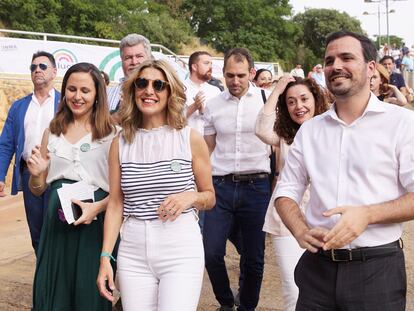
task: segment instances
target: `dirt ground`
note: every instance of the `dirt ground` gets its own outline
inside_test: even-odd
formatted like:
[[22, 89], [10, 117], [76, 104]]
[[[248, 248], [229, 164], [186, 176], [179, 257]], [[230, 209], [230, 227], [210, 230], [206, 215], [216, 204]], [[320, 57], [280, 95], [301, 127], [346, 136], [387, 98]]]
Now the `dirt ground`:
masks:
[[[30, 310], [31, 306], [32, 283], [35, 264], [35, 258], [31, 247], [21, 194], [19, 196], [0, 198], [0, 311], [13, 311]], [[269, 239], [267, 239], [267, 245], [265, 264], [265, 271], [258, 311], [282, 310], [282, 302], [278, 269]], [[405, 249], [408, 285], [407, 310], [414, 310], [414, 256], [413, 252], [414, 232], [414, 222], [405, 223], [404, 237], [403, 235]], [[218, 305], [214, 297], [207, 275], [205, 275], [203, 288], [199, 305], [198, 311], [208, 311], [215, 310]], [[238, 257], [233, 247], [228, 245], [228, 254], [226, 260], [233, 287], [237, 287], [238, 267]]]

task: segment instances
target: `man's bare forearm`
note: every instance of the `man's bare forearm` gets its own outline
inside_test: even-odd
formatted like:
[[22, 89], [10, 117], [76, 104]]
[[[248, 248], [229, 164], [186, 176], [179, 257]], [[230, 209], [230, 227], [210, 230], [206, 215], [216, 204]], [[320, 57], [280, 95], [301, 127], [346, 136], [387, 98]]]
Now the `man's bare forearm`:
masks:
[[289, 198], [285, 197], [278, 197], [275, 202], [275, 207], [284, 224], [288, 228], [295, 238], [297, 238], [306, 231], [310, 229], [309, 228], [303, 215], [297, 203], [293, 200]]
[[412, 220], [414, 219], [414, 193], [410, 192], [403, 195], [397, 199], [382, 203], [369, 205], [367, 205], [369, 218], [368, 223], [371, 224], [378, 224], [399, 223]]

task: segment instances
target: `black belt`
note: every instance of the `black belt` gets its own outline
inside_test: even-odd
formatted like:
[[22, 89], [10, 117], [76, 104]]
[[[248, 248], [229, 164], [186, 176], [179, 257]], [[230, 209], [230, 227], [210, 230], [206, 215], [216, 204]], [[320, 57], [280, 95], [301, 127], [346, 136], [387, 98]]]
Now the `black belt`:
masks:
[[250, 181], [258, 179], [268, 179], [268, 176], [270, 176], [266, 173], [254, 173], [250, 174], [229, 174], [222, 176], [213, 176], [216, 178], [221, 178], [225, 180], [226, 181], [237, 182], [241, 182]]
[[373, 247], [367, 247], [352, 249], [334, 249], [326, 251], [319, 249], [317, 254], [331, 261], [336, 262], [362, 261], [377, 257], [388, 256], [395, 253], [400, 249], [402, 249], [402, 239], [400, 245], [400, 240], [390, 243]]

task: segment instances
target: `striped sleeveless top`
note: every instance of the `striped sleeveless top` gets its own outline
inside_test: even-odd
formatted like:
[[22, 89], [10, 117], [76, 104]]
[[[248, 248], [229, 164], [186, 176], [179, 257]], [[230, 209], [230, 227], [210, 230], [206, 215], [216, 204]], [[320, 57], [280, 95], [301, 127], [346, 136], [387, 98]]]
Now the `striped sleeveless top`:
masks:
[[[163, 126], [152, 130], [139, 129], [136, 134], [133, 142], [129, 144], [124, 140], [121, 133], [119, 142], [121, 173], [121, 186], [124, 196], [124, 217], [131, 216], [144, 220], [158, 219], [158, 215], [156, 212], [160, 205], [169, 195], [186, 191], [195, 191], [195, 183], [192, 168], [192, 158], [190, 140], [190, 136], [191, 128], [187, 126], [179, 131], [168, 126]], [[194, 208], [190, 208], [183, 212], [190, 212]]]

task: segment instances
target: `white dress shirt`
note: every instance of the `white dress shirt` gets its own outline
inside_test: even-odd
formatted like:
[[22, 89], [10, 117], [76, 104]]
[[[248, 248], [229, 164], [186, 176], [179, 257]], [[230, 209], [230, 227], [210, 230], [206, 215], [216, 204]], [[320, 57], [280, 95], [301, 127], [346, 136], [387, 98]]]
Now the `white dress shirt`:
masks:
[[[340, 120], [335, 111], [335, 105], [327, 112], [304, 123], [298, 132], [288, 154], [281, 178], [277, 185], [277, 197], [288, 197], [299, 203], [308, 183], [310, 182], [310, 200], [306, 209], [306, 220], [310, 227], [320, 226], [330, 229], [339, 221], [340, 215], [324, 217], [323, 212], [339, 206], [356, 206], [380, 203], [396, 199], [408, 192], [414, 192], [414, 113], [409, 110], [379, 101], [375, 95], [371, 93], [369, 102], [362, 116], [349, 125]], [[346, 248], [375, 246], [395, 241], [401, 237], [402, 226], [401, 223], [369, 225], [365, 231]]]
[[[199, 85], [195, 83], [188, 77], [184, 82], [186, 89], [186, 105], [187, 107], [194, 103], [194, 99], [199, 91], [202, 91], [205, 97], [205, 103], [214, 97], [221, 93], [219, 88], [209, 84], [209, 83], [205, 82]], [[201, 115], [198, 109], [188, 118], [188, 125], [192, 128], [196, 130], [202, 135], [204, 134], [204, 122], [205, 124], [204, 118], [202, 114]]]
[[39, 102], [34, 93], [33, 92], [32, 98], [25, 115], [24, 123], [24, 127], [25, 139], [23, 152], [22, 157], [26, 161], [30, 158], [31, 152], [34, 147], [41, 144], [43, 134], [46, 128], [48, 128], [50, 123], [54, 116], [54, 112], [55, 90], [51, 89], [48, 94], [47, 98], [41, 105]]
[[207, 102], [206, 109], [204, 114], [206, 122], [204, 130], [204, 135], [212, 135], [216, 134], [216, 146], [211, 156], [212, 168], [212, 174], [216, 176], [221, 176], [233, 173], [242, 174], [264, 172], [270, 173], [270, 164], [269, 160], [270, 148], [256, 137], [255, 132], [255, 124], [257, 116], [260, 110], [264, 105], [260, 89], [250, 85], [247, 93], [240, 99], [231, 95], [227, 89]]

